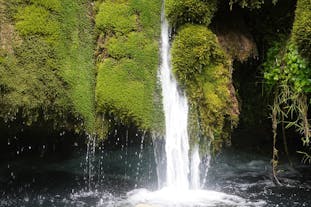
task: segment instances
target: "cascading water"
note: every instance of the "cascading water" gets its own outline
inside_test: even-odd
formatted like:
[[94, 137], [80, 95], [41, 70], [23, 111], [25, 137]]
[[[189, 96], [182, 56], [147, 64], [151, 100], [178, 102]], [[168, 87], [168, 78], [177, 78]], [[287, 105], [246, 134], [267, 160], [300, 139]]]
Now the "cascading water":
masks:
[[160, 70], [160, 78], [162, 87], [163, 103], [165, 118], [165, 124], [166, 128], [165, 133], [165, 147], [167, 167], [166, 168], [166, 186], [181, 189], [189, 189], [189, 183], [188, 179], [189, 169], [189, 160], [188, 156], [189, 150], [188, 134], [187, 130], [188, 114], [188, 105], [186, 96], [179, 91], [178, 88], [177, 82], [172, 73], [170, 65], [170, 57], [169, 52], [170, 48], [169, 39], [169, 29], [167, 20], [165, 19], [164, 12], [162, 12], [161, 50], [161, 56], [162, 62]]

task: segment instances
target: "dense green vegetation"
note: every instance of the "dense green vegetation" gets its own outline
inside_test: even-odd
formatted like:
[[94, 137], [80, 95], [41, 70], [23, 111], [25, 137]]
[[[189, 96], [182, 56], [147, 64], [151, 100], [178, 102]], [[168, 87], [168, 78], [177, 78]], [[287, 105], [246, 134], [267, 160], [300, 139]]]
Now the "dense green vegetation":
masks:
[[191, 104], [192, 110], [195, 110], [201, 123], [202, 133], [212, 139], [214, 145], [220, 145], [228, 136], [227, 132], [224, 128], [226, 121], [230, 120], [235, 123], [238, 119], [238, 114], [234, 113], [232, 98], [230, 92], [231, 75], [229, 70], [230, 62], [218, 44], [216, 36], [208, 29], [204, 26], [194, 25], [184, 25], [178, 32], [174, 40], [172, 48], [172, 62], [174, 71], [176, 74], [179, 81], [185, 89]]
[[[212, 146], [215, 151], [219, 150], [223, 143], [229, 139], [232, 127], [236, 125], [238, 118], [238, 107], [235, 102], [236, 100], [233, 87], [231, 82], [231, 61], [221, 48], [215, 34], [207, 27], [211, 22], [213, 16], [217, 9], [217, 1], [199, 1], [193, 0], [189, 1], [177, 0], [170, 0], [166, 2], [166, 14], [171, 24], [177, 29], [177, 33], [173, 40], [172, 47], [172, 61], [173, 69], [179, 82], [186, 92], [190, 102], [190, 134], [192, 139], [197, 139], [197, 134], [202, 135], [212, 141]], [[199, 122], [199, 126], [192, 126]], [[202, 131], [200, 133], [194, 132], [198, 130]]]
[[98, 72], [96, 88], [96, 100], [98, 113], [106, 116], [112, 115], [119, 121], [125, 123], [134, 123], [141, 128], [146, 130], [159, 131], [162, 129], [162, 124], [163, 120], [160, 94], [157, 90], [157, 73], [159, 62], [158, 51], [158, 43], [160, 27], [160, 16], [161, 2], [156, 0], [148, 0], [150, 1], [139, 0], [117, 1], [107, 0], [102, 2], [97, 2], [98, 10], [96, 17], [96, 27], [98, 30], [98, 37], [97, 60]]
[[1, 32], [6, 35], [1, 41], [4, 45], [9, 38], [11, 45], [2, 48], [0, 61], [1, 117], [7, 120], [12, 120], [21, 115], [28, 124], [42, 120], [52, 121], [55, 125], [71, 127], [69, 125], [76, 124], [74, 129], [81, 129], [81, 124], [85, 124], [87, 130], [91, 131], [94, 125], [94, 89], [93, 44], [91, 22], [87, 15], [89, 6], [86, 0], [74, 1], [67, 0], [63, 1], [55, 0], [51, 1], [35, 0], [27, 1], [19, 0], [13, 1], [1, 2], [1, 6], [7, 11], [5, 15], [1, 16], [1, 20], [5, 23]]

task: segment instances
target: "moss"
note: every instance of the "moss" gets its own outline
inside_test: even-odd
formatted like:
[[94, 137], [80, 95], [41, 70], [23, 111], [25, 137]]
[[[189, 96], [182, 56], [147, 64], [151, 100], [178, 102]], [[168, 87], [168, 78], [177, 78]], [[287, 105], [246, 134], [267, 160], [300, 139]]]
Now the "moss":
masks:
[[47, 9], [57, 12], [61, 12], [62, 8], [61, 1], [57, 0], [31, 0], [29, 1], [35, 5], [39, 5]]
[[63, 10], [61, 16], [62, 25], [61, 30], [60, 41], [61, 45], [57, 48], [60, 60], [62, 66], [61, 75], [69, 86], [68, 89], [69, 96], [73, 105], [73, 110], [77, 117], [81, 117], [86, 128], [89, 132], [93, 131], [95, 124], [95, 70], [93, 54], [94, 50], [94, 38], [93, 28], [90, 16], [87, 15], [90, 8], [89, 2], [86, 0], [71, 1], [73, 0], [61, 0]]
[[297, 2], [297, 6], [295, 14], [295, 19], [292, 32], [292, 37], [295, 43], [298, 47], [299, 53], [310, 60], [311, 58], [311, 5], [309, 0], [298, 0]]
[[[95, 109], [94, 98], [94, 68], [92, 60], [93, 54], [93, 46], [91, 22], [89, 18], [82, 18], [80, 17], [87, 14], [87, 1], [82, 0], [78, 1], [64, 0], [66, 1], [55, 0], [51, 1], [37, 0], [28, 1], [24, 0], [15, 1], [11, 0], [7, 2], [8, 10], [6, 20], [15, 25], [19, 38], [14, 40], [12, 44], [13, 52], [8, 50], [2, 51], [1, 55], [3, 60], [0, 64], [0, 74], [1, 72], [0, 84], [3, 91], [0, 103], [2, 107], [1, 113], [1, 117], [12, 120], [19, 114], [30, 124], [37, 121], [44, 120], [50, 120], [56, 125], [60, 125], [70, 127], [74, 124], [76, 129], [86, 129], [90, 132], [94, 126]], [[84, 122], [87, 125], [81, 127]]]
[[[133, 122], [142, 129], [156, 131], [161, 129], [163, 115], [158, 97], [157, 87], [158, 53], [158, 43], [160, 24], [160, 10], [161, 6], [160, 2], [155, 0], [149, 1], [140, 0], [118, 1], [112, 1], [108, 0], [101, 3], [96, 18], [96, 26], [99, 31], [98, 66], [98, 72], [96, 88], [96, 100], [98, 113], [103, 114], [113, 114], [120, 122], [127, 123]], [[110, 12], [113, 13], [111, 17]]]
[[34, 5], [30, 5], [30, 6], [23, 7], [19, 9], [18, 8], [18, 13], [16, 15], [16, 28], [19, 32], [20, 34], [25, 36], [28, 35], [32, 35], [36, 34], [41, 35], [45, 35], [56, 36], [56, 39], [59, 33], [59, 31], [60, 23], [51, 15], [49, 11], [42, 7], [39, 7]]
[[200, 0], [167, 0], [166, 3], [166, 14], [171, 24], [179, 26], [183, 24], [188, 22], [191, 23], [198, 23], [202, 24], [209, 25], [214, 14], [217, 8], [217, 1], [215, 0], [204, 0], [206, 1]]
[[137, 27], [136, 21], [136, 17], [134, 13], [134, 11], [128, 4], [123, 1], [106, 1], [100, 5], [98, 14], [96, 16], [96, 24], [97, 28], [101, 30], [105, 33], [123, 33], [121, 34], [127, 33], [131, 31], [134, 31]]
[[238, 114], [233, 113], [233, 104], [230, 92], [231, 77], [230, 70], [230, 63], [219, 45], [215, 35], [210, 30], [203, 26], [193, 25], [184, 25], [178, 32], [173, 42], [172, 49], [172, 59], [173, 69], [180, 83], [185, 89], [192, 108], [197, 110], [198, 115], [200, 122], [203, 135], [212, 139], [211, 133], [214, 135], [214, 143], [219, 142], [220, 143], [228, 138], [223, 130], [227, 118], [228, 119], [236, 123], [238, 118]]

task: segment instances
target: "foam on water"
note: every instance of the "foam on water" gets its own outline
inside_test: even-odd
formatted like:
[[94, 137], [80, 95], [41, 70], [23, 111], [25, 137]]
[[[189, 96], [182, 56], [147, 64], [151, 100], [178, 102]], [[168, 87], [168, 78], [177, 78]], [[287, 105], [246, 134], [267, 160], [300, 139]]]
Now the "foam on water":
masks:
[[131, 206], [136, 206], [140, 204], [144, 204], [149, 206], [160, 207], [172, 207], [170, 206], [179, 207], [201, 207], [224, 206], [240, 206], [238, 207], [247, 206], [262, 206], [266, 203], [262, 201], [254, 202], [250, 202], [240, 197], [226, 194], [221, 192], [205, 190], [182, 190], [174, 188], [165, 187], [158, 191], [152, 192], [145, 189], [139, 189], [129, 192], [128, 195], [129, 196], [128, 201]]

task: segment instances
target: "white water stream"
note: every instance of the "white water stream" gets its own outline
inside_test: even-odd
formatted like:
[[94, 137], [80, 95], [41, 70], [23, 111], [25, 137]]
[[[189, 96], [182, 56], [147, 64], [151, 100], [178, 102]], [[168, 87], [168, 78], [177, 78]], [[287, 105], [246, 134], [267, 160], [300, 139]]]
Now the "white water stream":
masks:
[[170, 65], [170, 58], [169, 29], [167, 20], [164, 18], [164, 14], [162, 14], [161, 48], [161, 56], [162, 62], [160, 70], [160, 78], [162, 87], [163, 105], [165, 116], [165, 145], [166, 161], [167, 165], [166, 170], [166, 186], [168, 187], [182, 189], [189, 189], [189, 184], [188, 178], [189, 170], [189, 147], [187, 125], [188, 127], [188, 104], [186, 96], [179, 91], [178, 88], [177, 82], [172, 73]]

